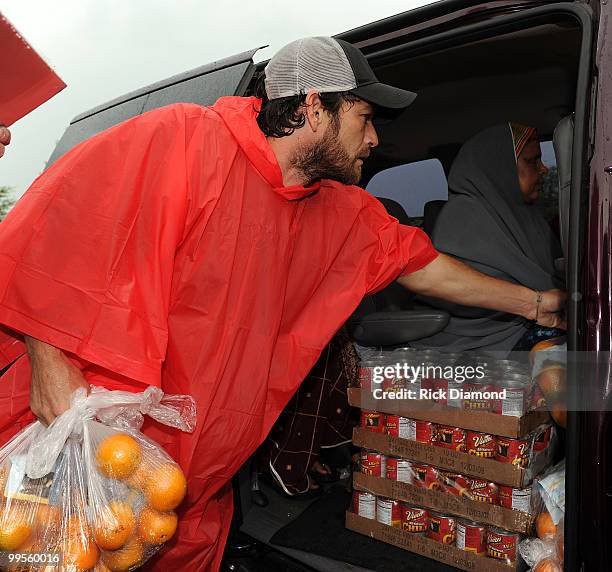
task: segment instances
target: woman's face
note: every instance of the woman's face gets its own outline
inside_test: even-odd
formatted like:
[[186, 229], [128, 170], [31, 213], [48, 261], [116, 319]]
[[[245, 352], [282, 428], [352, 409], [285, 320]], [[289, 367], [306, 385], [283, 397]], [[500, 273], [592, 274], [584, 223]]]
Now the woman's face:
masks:
[[538, 199], [543, 186], [544, 178], [549, 169], [542, 163], [540, 143], [536, 140], [532, 140], [526, 144], [518, 158], [517, 163], [517, 169], [520, 188], [524, 201], [529, 204], [534, 203]]

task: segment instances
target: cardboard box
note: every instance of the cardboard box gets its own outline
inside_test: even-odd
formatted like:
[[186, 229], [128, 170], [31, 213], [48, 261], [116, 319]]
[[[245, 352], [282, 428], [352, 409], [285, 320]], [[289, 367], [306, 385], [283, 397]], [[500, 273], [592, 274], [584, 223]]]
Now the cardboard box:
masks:
[[485, 556], [480, 556], [460, 550], [455, 546], [445, 545], [421, 536], [417, 536], [399, 529], [382, 524], [375, 520], [366, 519], [350, 512], [346, 512], [346, 525], [348, 529], [403, 549], [449, 565], [465, 571], [474, 572], [509, 572], [521, 570], [524, 566], [518, 562], [512, 566]]
[[524, 488], [550, 464], [548, 449], [541, 453], [534, 456], [531, 465], [528, 469], [490, 459], [481, 458], [464, 453], [414, 441], [403, 439], [380, 433], [375, 433], [360, 427], [356, 427], [353, 433], [353, 443], [357, 446], [378, 451], [382, 453], [431, 465], [442, 469], [517, 488]]
[[415, 486], [409, 484], [371, 476], [356, 472], [353, 476], [353, 485], [356, 490], [369, 492], [378, 496], [406, 501], [425, 508], [430, 508], [445, 514], [450, 514], [467, 518], [473, 521], [491, 525], [523, 534], [530, 534], [535, 517], [526, 513], [457, 496], [451, 494]]
[[[550, 416], [547, 410], [540, 410], [529, 412], [521, 418], [485, 412], [477, 412], [453, 408], [441, 408], [433, 402], [420, 400], [413, 402], [405, 400], [395, 400], [389, 399], [375, 400], [371, 392], [352, 387], [348, 389], [349, 405], [368, 410], [398, 415], [405, 417], [469, 429], [485, 433], [514, 438], [525, 436], [542, 424], [550, 421]], [[415, 408], [418, 403], [418, 409]]]

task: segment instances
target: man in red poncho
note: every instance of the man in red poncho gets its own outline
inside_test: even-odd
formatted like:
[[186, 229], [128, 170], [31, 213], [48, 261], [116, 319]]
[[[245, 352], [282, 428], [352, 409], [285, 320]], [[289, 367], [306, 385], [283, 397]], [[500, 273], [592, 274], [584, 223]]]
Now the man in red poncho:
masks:
[[398, 224], [373, 197], [357, 187], [363, 162], [378, 142], [372, 119], [375, 108], [402, 109], [413, 100], [415, 94], [380, 84], [360, 52], [348, 44], [329, 38], [308, 38], [287, 45], [267, 65], [264, 98], [223, 97], [210, 109], [182, 103], [155, 110], [116, 126], [74, 148], [37, 179], [7, 217], [0, 230], [0, 320], [6, 333], [0, 347], [4, 365], [16, 360], [0, 382], [1, 444], [33, 418], [30, 411], [47, 423], [68, 408], [71, 391], [88, 383], [141, 392], [150, 383], [169, 393], [191, 394], [197, 402], [197, 427], [192, 435], [150, 423], [143, 429], [180, 463], [188, 478], [188, 495], [181, 508], [178, 535], [146, 569], [218, 570], [232, 514], [231, 477], [263, 441], [275, 420], [330, 339], [364, 297], [396, 279], [413, 291], [466, 304], [516, 313], [550, 326], [559, 325], [563, 295], [556, 290], [542, 294], [480, 274], [435, 251], [424, 232]]

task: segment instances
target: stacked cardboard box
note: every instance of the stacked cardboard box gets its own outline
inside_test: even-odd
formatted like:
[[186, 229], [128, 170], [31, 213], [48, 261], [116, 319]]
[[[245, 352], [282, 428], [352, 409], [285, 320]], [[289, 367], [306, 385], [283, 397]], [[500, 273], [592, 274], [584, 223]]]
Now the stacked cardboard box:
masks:
[[[532, 456], [527, 468], [407, 439], [361, 427], [354, 430], [353, 442], [360, 447], [387, 455], [433, 466], [439, 469], [516, 488], [526, 487], [551, 461], [552, 447]], [[355, 472], [354, 479], [354, 490], [370, 493], [380, 498], [393, 499], [430, 510], [520, 534], [528, 534], [532, 531], [534, 516], [532, 512], [524, 512], [474, 500], [468, 496], [458, 496], [413, 484]], [[421, 402], [418, 407], [401, 400], [374, 401], [371, 392], [352, 387], [349, 391], [349, 404], [363, 409], [425, 421], [512, 438], [522, 438], [550, 420], [547, 411], [532, 411], [520, 417], [504, 416], [492, 413], [437, 407], [433, 404]], [[506, 570], [520, 567], [518, 560], [511, 564], [461, 550], [455, 546], [441, 543], [419, 535], [349, 512], [346, 517], [346, 526], [350, 529], [405, 549], [451, 565], [463, 570]]]

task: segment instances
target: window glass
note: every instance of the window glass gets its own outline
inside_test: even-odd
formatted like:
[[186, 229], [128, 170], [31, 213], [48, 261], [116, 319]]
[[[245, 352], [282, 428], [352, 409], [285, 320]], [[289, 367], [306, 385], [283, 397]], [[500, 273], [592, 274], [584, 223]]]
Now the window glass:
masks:
[[422, 217], [425, 203], [432, 200], [447, 200], [448, 196], [447, 180], [441, 163], [436, 159], [429, 159], [423, 161], [406, 164], [387, 169], [376, 174], [367, 185], [366, 190], [375, 196], [392, 199], [401, 204], [409, 217], [414, 218]]
[[553, 148], [552, 141], [541, 142], [542, 157], [542, 161], [549, 171], [544, 178], [542, 191], [537, 203], [542, 209], [547, 220], [552, 221], [557, 219], [558, 215], [558, 181], [555, 152]]

